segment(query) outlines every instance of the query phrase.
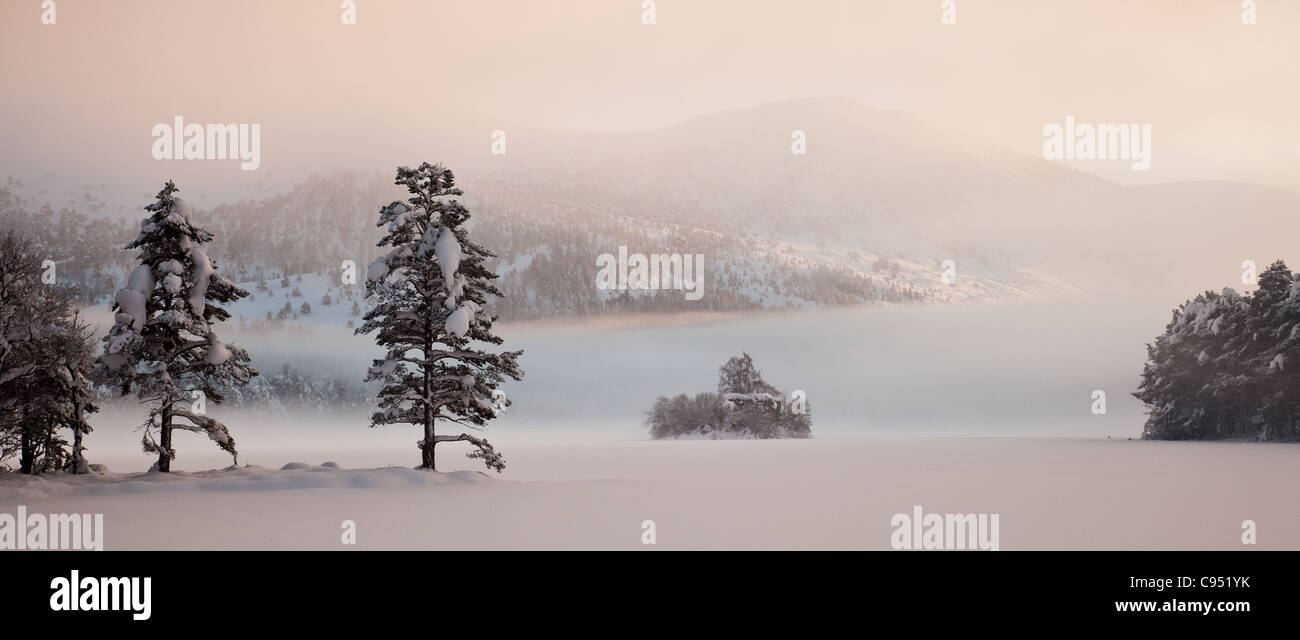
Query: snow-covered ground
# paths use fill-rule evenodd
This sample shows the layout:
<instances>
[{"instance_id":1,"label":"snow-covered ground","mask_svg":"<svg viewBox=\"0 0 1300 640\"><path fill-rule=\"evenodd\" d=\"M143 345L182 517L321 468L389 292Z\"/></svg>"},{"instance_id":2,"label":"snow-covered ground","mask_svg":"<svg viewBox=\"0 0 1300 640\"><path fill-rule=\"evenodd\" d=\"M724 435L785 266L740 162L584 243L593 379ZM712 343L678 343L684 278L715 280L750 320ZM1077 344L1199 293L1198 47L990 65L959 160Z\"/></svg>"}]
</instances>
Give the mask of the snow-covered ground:
<instances>
[{"instance_id":1,"label":"snow-covered ground","mask_svg":"<svg viewBox=\"0 0 1300 640\"><path fill-rule=\"evenodd\" d=\"M342 469L305 464L282 470L255 468L187 474L109 474L95 478L0 476L0 513L14 513L20 504L30 513L104 513L105 549L890 549L891 517L921 504L926 513L999 513L1001 549L1300 549L1300 515L1290 488L1300 457L1300 445L1051 439L829 438L798 441L672 441L516 443L505 449L512 465L502 476L486 477L453 446L439 452L439 464L455 473L435 474L403 468ZM1251 548L1240 543L1242 520L1255 521L1259 543ZM341 544L342 522L356 523L357 546ZM389 458L391 452L348 452L361 463ZM654 520L656 546L642 545L643 521Z\"/></svg>"}]
</instances>

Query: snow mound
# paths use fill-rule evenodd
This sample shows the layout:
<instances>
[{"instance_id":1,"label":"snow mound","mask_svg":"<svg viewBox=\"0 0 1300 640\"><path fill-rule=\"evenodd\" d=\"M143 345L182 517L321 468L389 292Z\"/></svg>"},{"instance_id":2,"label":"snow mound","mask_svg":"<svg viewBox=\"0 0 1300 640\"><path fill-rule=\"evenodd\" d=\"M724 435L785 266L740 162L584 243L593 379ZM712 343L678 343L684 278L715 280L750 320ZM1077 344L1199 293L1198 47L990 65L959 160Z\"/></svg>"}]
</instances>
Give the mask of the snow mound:
<instances>
[{"instance_id":1,"label":"snow mound","mask_svg":"<svg viewBox=\"0 0 1300 640\"><path fill-rule=\"evenodd\" d=\"M289 491L311 489L392 489L457 485L494 484L502 482L477 471L432 472L402 467L389 467L370 469L341 469L331 463L316 465L292 461L278 470L255 466L193 472L100 473L83 475L55 474L36 476L9 474L0 477L0 501L17 501L68 496L116 496L184 492Z\"/></svg>"}]
</instances>

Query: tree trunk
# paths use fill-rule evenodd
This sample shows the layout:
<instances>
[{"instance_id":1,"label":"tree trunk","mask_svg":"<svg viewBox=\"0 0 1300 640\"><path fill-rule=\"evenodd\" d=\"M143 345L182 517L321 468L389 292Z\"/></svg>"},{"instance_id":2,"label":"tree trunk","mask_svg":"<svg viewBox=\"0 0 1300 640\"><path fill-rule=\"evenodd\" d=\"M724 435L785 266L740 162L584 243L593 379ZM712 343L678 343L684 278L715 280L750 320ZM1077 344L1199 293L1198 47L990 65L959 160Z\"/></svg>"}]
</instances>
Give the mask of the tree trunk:
<instances>
[{"instance_id":1,"label":"tree trunk","mask_svg":"<svg viewBox=\"0 0 1300 640\"><path fill-rule=\"evenodd\" d=\"M34 463L34 445L32 441L30 430L31 429L29 417L29 396L25 394L23 399L22 418L20 429L21 436L20 451L20 471L24 474L32 474Z\"/></svg>"},{"instance_id":2,"label":"tree trunk","mask_svg":"<svg viewBox=\"0 0 1300 640\"><path fill-rule=\"evenodd\" d=\"M436 470L436 465L434 455L434 448L436 443L433 440L434 436L431 426L426 426L425 431L425 443L422 448L422 463L421 468L426 468L430 470Z\"/></svg>"},{"instance_id":3,"label":"tree trunk","mask_svg":"<svg viewBox=\"0 0 1300 640\"><path fill-rule=\"evenodd\" d=\"M51 420L43 424L45 431L45 441L43 447L43 455L40 467L38 473L44 473L51 468L52 459L53 443L55 426Z\"/></svg>"},{"instance_id":4,"label":"tree trunk","mask_svg":"<svg viewBox=\"0 0 1300 640\"><path fill-rule=\"evenodd\" d=\"M171 422L172 418L170 410L170 399L163 409L160 422L160 444L161 450L158 465L158 471L163 472L170 472L170 465L172 445L172 429Z\"/></svg>"},{"instance_id":5,"label":"tree trunk","mask_svg":"<svg viewBox=\"0 0 1300 640\"><path fill-rule=\"evenodd\" d=\"M73 447L70 464L72 473L77 474L82 473L83 464L82 445L83 432L82 434L83 417L82 404L77 396L75 389L71 398L74 409L74 423L73 428L74 434Z\"/></svg>"},{"instance_id":6,"label":"tree trunk","mask_svg":"<svg viewBox=\"0 0 1300 640\"><path fill-rule=\"evenodd\" d=\"M432 340L430 335L426 332L423 355L425 362L422 367L423 371L423 388L424 406L423 410L424 442L422 449L422 463L421 468L425 468L436 472L435 449L436 444L433 417L433 413L429 404L431 389L431 372L428 364L429 354L432 348Z\"/></svg>"}]
</instances>

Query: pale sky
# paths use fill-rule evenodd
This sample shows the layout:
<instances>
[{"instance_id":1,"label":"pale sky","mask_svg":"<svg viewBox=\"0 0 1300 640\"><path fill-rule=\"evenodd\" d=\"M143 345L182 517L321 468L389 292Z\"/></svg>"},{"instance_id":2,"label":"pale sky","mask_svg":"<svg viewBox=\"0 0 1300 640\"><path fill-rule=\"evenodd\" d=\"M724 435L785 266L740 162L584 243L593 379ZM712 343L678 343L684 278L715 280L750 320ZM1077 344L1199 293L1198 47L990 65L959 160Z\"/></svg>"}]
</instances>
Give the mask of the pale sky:
<instances>
[{"instance_id":1,"label":"pale sky","mask_svg":"<svg viewBox=\"0 0 1300 640\"><path fill-rule=\"evenodd\" d=\"M149 126L183 113L191 121L262 122L268 153L281 144L345 162L349 149L412 130L517 126L602 131L658 128L706 113L801 97L850 96L869 106L903 109L939 123L987 136L1005 146L1040 156L1043 126L1072 115L1080 122L1151 123L1153 160L1149 172L1096 170L1121 182L1232 180L1296 188L1300 162L1300 1L1257 0L1257 24L1243 25L1241 0L957 0L957 24L941 24L941 0L657 0L655 25L642 24L642 0L358 0L357 25L341 25L341 0L56 0L56 25L41 25L41 0L9 0L0 5L0 110L7 167L36 157L53 167L80 148L94 150L79 167L148 161ZM130 148L118 158L101 150Z\"/></svg>"}]
</instances>

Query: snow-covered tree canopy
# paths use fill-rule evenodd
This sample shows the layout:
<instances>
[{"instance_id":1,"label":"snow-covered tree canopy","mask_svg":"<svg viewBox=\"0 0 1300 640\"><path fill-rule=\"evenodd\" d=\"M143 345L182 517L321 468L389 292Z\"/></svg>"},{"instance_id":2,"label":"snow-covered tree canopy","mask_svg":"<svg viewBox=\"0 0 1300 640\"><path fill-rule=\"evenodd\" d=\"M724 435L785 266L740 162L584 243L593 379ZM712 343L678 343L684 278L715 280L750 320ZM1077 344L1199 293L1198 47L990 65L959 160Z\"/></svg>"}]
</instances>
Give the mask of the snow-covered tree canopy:
<instances>
[{"instance_id":1,"label":"snow-covered tree canopy","mask_svg":"<svg viewBox=\"0 0 1300 640\"><path fill-rule=\"evenodd\" d=\"M366 294L373 304L356 333L375 335L376 342L386 350L385 357L375 361L366 380L382 380L378 410L372 416L372 426L399 423L423 425L424 437L417 443L422 451L422 468L434 468L433 448L440 441L466 440L478 448L469 456L483 458L488 467L501 471L505 463L486 440L465 434L442 437L434 433L435 420L444 420L477 429L498 415L493 393L505 378L520 379L524 373L517 363L522 351L488 352L475 347L474 343L501 344L502 340L491 331L496 317L487 312L488 299L503 295L493 281L498 277L484 265L494 254L470 240L465 225L471 214L455 197L462 195L450 169L425 162L415 169L399 167L394 184L405 186L412 197L381 207L377 225L386 230L378 245L390 249L367 268Z\"/></svg>"},{"instance_id":2,"label":"snow-covered tree canopy","mask_svg":"<svg viewBox=\"0 0 1300 640\"><path fill-rule=\"evenodd\" d=\"M100 360L100 374L127 393L134 387L140 399L156 405L145 424L144 449L160 455L159 470L167 470L175 453L171 446L171 428L203 432L233 456L237 455L233 438L219 421L186 410L199 390L207 402L220 404L225 389L244 384L258 372L250 366L246 351L221 341L213 327L230 316L223 306L249 294L217 271L217 264L205 252L202 246L212 240L212 234L193 223L194 209L174 194L179 190L170 180L146 209L151 214L142 221L139 236L125 248L138 250L139 263L129 274L125 288L118 291L113 308L116 322L105 338L105 351ZM189 424L171 422L173 417L185 418ZM161 441L154 440L152 430L160 431Z\"/></svg>"},{"instance_id":3,"label":"snow-covered tree canopy","mask_svg":"<svg viewBox=\"0 0 1300 640\"><path fill-rule=\"evenodd\" d=\"M85 415L97 410L88 376L91 366L91 330L77 315L73 288L43 279L42 260L29 240L8 232L0 241L0 460L19 453L21 472L32 473L60 469L85 471L82 437L91 430ZM74 443L70 454L65 440L55 432L60 428L71 429Z\"/></svg>"},{"instance_id":4,"label":"snow-covered tree canopy","mask_svg":"<svg viewBox=\"0 0 1300 640\"><path fill-rule=\"evenodd\" d=\"M717 390L719 394L778 394L777 390L763 380L761 374L755 366L751 357L747 352L740 356L731 358L719 368L719 380Z\"/></svg>"},{"instance_id":5,"label":"snow-covered tree canopy","mask_svg":"<svg viewBox=\"0 0 1300 640\"><path fill-rule=\"evenodd\" d=\"M1254 438L1272 440L1300 439L1300 279L1279 260L1259 275L1259 289L1244 296L1232 289L1204 292L1174 311L1164 333L1148 346L1148 359L1138 391L1133 394L1151 408L1143 437L1154 439Z\"/></svg>"},{"instance_id":6,"label":"snow-covered tree canopy","mask_svg":"<svg viewBox=\"0 0 1300 640\"><path fill-rule=\"evenodd\" d=\"M42 260L36 254L32 243L12 233L7 233L0 240L0 401L13 402L16 396L13 390L24 378L34 375L39 365L38 361L29 355L37 343L43 330L52 319L50 305L40 304L38 299L46 294L40 281Z\"/></svg>"}]
</instances>

